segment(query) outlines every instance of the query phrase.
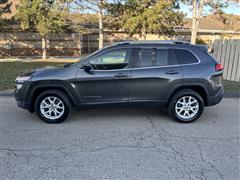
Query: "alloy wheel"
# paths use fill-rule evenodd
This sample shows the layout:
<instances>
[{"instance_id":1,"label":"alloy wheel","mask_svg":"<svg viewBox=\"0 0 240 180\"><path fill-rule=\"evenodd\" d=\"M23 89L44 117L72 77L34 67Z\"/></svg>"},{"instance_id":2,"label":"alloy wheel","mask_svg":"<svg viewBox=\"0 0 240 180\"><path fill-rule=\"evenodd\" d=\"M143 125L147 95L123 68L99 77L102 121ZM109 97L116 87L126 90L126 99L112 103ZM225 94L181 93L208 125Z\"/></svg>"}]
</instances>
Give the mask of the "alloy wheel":
<instances>
[{"instance_id":1,"label":"alloy wheel","mask_svg":"<svg viewBox=\"0 0 240 180\"><path fill-rule=\"evenodd\" d=\"M65 109L63 101L58 98L59 97L52 96L48 96L41 101L40 106L40 110L43 116L49 119L54 120L55 120L61 117L64 113Z\"/></svg>"},{"instance_id":2,"label":"alloy wheel","mask_svg":"<svg viewBox=\"0 0 240 180\"><path fill-rule=\"evenodd\" d=\"M192 96L183 96L176 102L175 107L175 111L178 117L179 117L183 120L190 120L196 116L198 114L199 110L199 104L196 98Z\"/></svg>"}]
</instances>

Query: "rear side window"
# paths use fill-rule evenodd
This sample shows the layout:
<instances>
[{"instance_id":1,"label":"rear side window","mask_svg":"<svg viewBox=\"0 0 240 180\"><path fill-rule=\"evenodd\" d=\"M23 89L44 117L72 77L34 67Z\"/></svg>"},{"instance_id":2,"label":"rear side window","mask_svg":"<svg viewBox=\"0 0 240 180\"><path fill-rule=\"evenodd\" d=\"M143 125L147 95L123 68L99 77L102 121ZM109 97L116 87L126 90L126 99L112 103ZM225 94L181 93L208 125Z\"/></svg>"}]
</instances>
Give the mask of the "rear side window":
<instances>
[{"instance_id":1,"label":"rear side window","mask_svg":"<svg viewBox=\"0 0 240 180\"><path fill-rule=\"evenodd\" d=\"M153 49L142 49L138 51L137 65L137 67L152 67L154 64L156 53Z\"/></svg>"},{"instance_id":2,"label":"rear side window","mask_svg":"<svg viewBox=\"0 0 240 180\"><path fill-rule=\"evenodd\" d=\"M176 65L175 60L176 59L172 58L172 54L171 54L169 49L139 49L137 55L136 67L150 67L159 66Z\"/></svg>"},{"instance_id":3,"label":"rear side window","mask_svg":"<svg viewBox=\"0 0 240 180\"><path fill-rule=\"evenodd\" d=\"M167 49L159 49L157 50L156 59L156 66L165 66L169 64L169 50Z\"/></svg>"},{"instance_id":4,"label":"rear side window","mask_svg":"<svg viewBox=\"0 0 240 180\"><path fill-rule=\"evenodd\" d=\"M182 49L172 49L172 51L179 65L180 64L188 64L197 63L198 61L198 60L190 51Z\"/></svg>"}]
</instances>

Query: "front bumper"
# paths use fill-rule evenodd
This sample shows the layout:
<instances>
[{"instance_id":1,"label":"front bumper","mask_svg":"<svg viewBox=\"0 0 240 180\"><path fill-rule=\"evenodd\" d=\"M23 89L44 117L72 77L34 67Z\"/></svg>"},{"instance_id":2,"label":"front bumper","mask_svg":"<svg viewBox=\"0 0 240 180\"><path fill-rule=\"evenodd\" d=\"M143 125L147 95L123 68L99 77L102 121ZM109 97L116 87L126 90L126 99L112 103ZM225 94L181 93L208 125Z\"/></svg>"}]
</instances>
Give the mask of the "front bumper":
<instances>
[{"instance_id":1,"label":"front bumper","mask_svg":"<svg viewBox=\"0 0 240 180\"><path fill-rule=\"evenodd\" d=\"M26 102L17 101L17 103L18 107L29 110L31 109L31 104Z\"/></svg>"},{"instance_id":2,"label":"front bumper","mask_svg":"<svg viewBox=\"0 0 240 180\"><path fill-rule=\"evenodd\" d=\"M212 106L217 104L220 103L224 96L224 88L223 87L219 89L216 95L208 97L208 102L207 106Z\"/></svg>"},{"instance_id":3,"label":"front bumper","mask_svg":"<svg viewBox=\"0 0 240 180\"><path fill-rule=\"evenodd\" d=\"M29 98L30 98L30 94L28 94L27 89L28 91L28 86L23 86L23 87L19 89L15 89L14 91L14 95L16 102L17 100L17 105L21 108L29 110L31 113L33 108L33 106L32 108L31 102Z\"/></svg>"}]
</instances>

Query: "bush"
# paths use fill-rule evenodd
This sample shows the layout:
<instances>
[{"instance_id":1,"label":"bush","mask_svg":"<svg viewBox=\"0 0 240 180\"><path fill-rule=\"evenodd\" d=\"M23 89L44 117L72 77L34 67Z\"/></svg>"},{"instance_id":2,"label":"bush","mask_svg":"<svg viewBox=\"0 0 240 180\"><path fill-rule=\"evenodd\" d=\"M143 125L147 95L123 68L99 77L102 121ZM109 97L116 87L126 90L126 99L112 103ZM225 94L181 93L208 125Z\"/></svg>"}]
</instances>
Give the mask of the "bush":
<instances>
[{"instance_id":1,"label":"bush","mask_svg":"<svg viewBox=\"0 0 240 180\"><path fill-rule=\"evenodd\" d=\"M197 39L196 42L196 44L208 45L207 44L204 40L201 39Z\"/></svg>"}]
</instances>

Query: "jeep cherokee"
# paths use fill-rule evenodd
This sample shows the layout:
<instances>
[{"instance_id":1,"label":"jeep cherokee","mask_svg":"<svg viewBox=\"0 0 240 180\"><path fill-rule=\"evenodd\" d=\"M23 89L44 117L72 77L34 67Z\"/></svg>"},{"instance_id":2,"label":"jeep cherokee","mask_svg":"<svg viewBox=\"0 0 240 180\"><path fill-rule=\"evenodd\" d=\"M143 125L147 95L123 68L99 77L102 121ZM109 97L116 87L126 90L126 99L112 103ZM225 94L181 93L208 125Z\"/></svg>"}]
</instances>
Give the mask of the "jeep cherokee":
<instances>
[{"instance_id":1,"label":"jeep cherokee","mask_svg":"<svg viewBox=\"0 0 240 180\"><path fill-rule=\"evenodd\" d=\"M222 100L224 92L221 82L223 71L223 66L215 60L212 56L208 54L206 46L195 45L182 41L126 41L99 50L76 63L66 65L60 68L48 68L34 71L16 78L15 98L19 107L27 109L31 112L36 112L39 117L46 122L51 123L59 123L66 119L71 111L72 107L82 107L110 105L153 105L164 106L168 108L169 115L175 120L181 122L191 122L199 118L204 110L204 106L211 106L217 104Z\"/></svg>"}]
</instances>

